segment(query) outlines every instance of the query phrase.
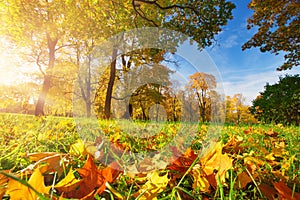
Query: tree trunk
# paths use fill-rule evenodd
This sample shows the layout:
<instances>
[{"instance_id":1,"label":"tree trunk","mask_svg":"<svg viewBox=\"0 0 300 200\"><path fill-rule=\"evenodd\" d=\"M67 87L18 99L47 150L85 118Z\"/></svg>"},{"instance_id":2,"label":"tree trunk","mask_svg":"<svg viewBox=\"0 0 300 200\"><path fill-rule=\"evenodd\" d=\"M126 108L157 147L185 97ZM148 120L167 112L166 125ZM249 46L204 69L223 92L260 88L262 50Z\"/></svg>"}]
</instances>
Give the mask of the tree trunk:
<instances>
[{"instance_id":1,"label":"tree trunk","mask_svg":"<svg viewBox=\"0 0 300 200\"><path fill-rule=\"evenodd\" d=\"M49 53L49 60L47 70L44 77L44 80L41 92L38 99L35 110L35 114L36 116L40 116L45 114L44 111L45 99L46 101L47 94L51 86L51 82L52 70L54 66L55 58L55 47L57 43L58 39L56 39L52 40L50 36L50 35L47 34L47 41Z\"/></svg>"},{"instance_id":2,"label":"tree trunk","mask_svg":"<svg viewBox=\"0 0 300 200\"><path fill-rule=\"evenodd\" d=\"M112 61L110 67L110 74L108 86L106 94L105 105L104 110L105 118L108 119L110 118L111 106L112 93L115 80L116 74L116 61L118 49L116 48L114 48L112 54Z\"/></svg>"},{"instance_id":3,"label":"tree trunk","mask_svg":"<svg viewBox=\"0 0 300 200\"><path fill-rule=\"evenodd\" d=\"M91 117L91 103L92 105L91 98L91 55L89 55L88 58L88 69L87 74L88 72L86 79L86 107L87 116L88 118Z\"/></svg>"}]
</instances>

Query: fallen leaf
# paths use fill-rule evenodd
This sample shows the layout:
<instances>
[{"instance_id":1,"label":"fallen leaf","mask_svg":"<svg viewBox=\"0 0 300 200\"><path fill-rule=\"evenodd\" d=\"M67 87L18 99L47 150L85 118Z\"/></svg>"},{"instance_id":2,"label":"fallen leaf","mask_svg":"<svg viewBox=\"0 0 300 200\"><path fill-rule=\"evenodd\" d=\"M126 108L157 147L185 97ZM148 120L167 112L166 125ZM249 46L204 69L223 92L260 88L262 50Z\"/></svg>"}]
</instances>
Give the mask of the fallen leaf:
<instances>
[{"instance_id":1,"label":"fallen leaf","mask_svg":"<svg viewBox=\"0 0 300 200\"><path fill-rule=\"evenodd\" d=\"M106 186L106 182L113 182L120 172L116 169L118 169L118 165L115 163L113 163L109 166L103 169L99 170L95 164L93 160L92 156L89 155L87 160L83 167L77 170L80 176L81 177L80 182L75 181L72 176L71 174L70 177L70 181L74 180L73 184L70 184L67 186L73 189L74 187L75 189L68 192L63 192L63 197L68 198L83 198L88 199L92 198L96 194L100 194L105 190Z\"/></svg>"},{"instance_id":2,"label":"fallen leaf","mask_svg":"<svg viewBox=\"0 0 300 200\"><path fill-rule=\"evenodd\" d=\"M175 171L181 173L181 174L186 172L187 170L198 156L199 155L195 154L193 150L189 147L186 151L186 152L182 154L176 147L172 146L170 148L173 153L173 161L167 168L167 169Z\"/></svg>"},{"instance_id":3,"label":"fallen leaf","mask_svg":"<svg viewBox=\"0 0 300 200\"><path fill-rule=\"evenodd\" d=\"M0 198L1 200L4 195L7 189L6 184L7 184L9 179L8 178L8 177L2 174L0 174ZM0 172L9 173L9 171L7 170L4 171L2 171Z\"/></svg>"},{"instance_id":4,"label":"fallen leaf","mask_svg":"<svg viewBox=\"0 0 300 200\"><path fill-rule=\"evenodd\" d=\"M21 171L21 175L23 172L23 174L31 171L34 169L38 168L40 169L42 173L46 173L57 172L59 177L62 173L63 173L64 169L63 165L66 165L69 161L68 155L63 153L47 152L44 152L40 153L33 153L27 154L30 160L35 161L35 163L31 165L30 165L22 170Z\"/></svg>"},{"instance_id":5,"label":"fallen leaf","mask_svg":"<svg viewBox=\"0 0 300 200\"><path fill-rule=\"evenodd\" d=\"M222 147L221 142L217 142L214 147L203 156L200 160L200 164L203 171L207 176L214 174L215 176L215 180L218 180L218 176L219 176L222 183L225 183L225 179L226 171L232 168L233 159L229 157L226 153L222 155ZM215 184L212 186L217 187Z\"/></svg>"},{"instance_id":6,"label":"fallen leaf","mask_svg":"<svg viewBox=\"0 0 300 200\"><path fill-rule=\"evenodd\" d=\"M264 183L262 183L258 186L262 194L269 200L278 200L278 194L276 190L272 187Z\"/></svg>"},{"instance_id":7,"label":"fallen leaf","mask_svg":"<svg viewBox=\"0 0 300 200\"><path fill-rule=\"evenodd\" d=\"M193 168L191 172L192 178L193 176L194 181L192 186L194 190L197 189L198 189L202 192L210 192L210 184L206 177L206 175L202 173L202 170L199 164L196 164Z\"/></svg>"},{"instance_id":8,"label":"fallen leaf","mask_svg":"<svg viewBox=\"0 0 300 200\"><path fill-rule=\"evenodd\" d=\"M255 174L257 169L261 168L260 167L265 165L265 162L259 159L252 156L249 156L244 158L244 163L247 167L250 170L251 174Z\"/></svg>"},{"instance_id":9,"label":"fallen leaf","mask_svg":"<svg viewBox=\"0 0 300 200\"><path fill-rule=\"evenodd\" d=\"M69 154L70 153L72 155L78 156L78 157L87 155L87 151L85 145L81 139L78 139L75 143L70 146Z\"/></svg>"},{"instance_id":10,"label":"fallen leaf","mask_svg":"<svg viewBox=\"0 0 300 200\"><path fill-rule=\"evenodd\" d=\"M169 182L168 174L167 173L164 175L160 176L158 172L159 171L154 171L150 173L147 176L148 181L135 193L133 195L136 199L138 196L140 200L157 199L156 197L158 193L160 193L164 191Z\"/></svg>"},{"instance_id":11,"label":"fallen leaf","mask_svg":"<svg viewBox=\"0 0 300 200\"><path fill-rule=\"evenodd\" d=\"M27 153L26 156L27 157L32 161L37 162L40 160L50 156L53 156L59 154L56 152L42 152L40 153Z\"/></svg>"},{"instance_id":12,"label":"fallen leaf","mask_svg":"<svg viewBox=\"0 0 300 200\"><path fill-rule=\"evenodd\" d=\"M229 153L238 153L243 151L244 149L244 147L242 147L239 145L243 143L243 138L238 136L233 136L235 137L231 137L231 138L223 147L224 152Z\"/></svg>"},{"instance_id":13,"label":"fallen leaf","mask_svg":"<svg viewBox=\"0 0 300 200\"><path fill-rule=\"evenodd\" d=\"M276 190L278 191L279 195L280 196L282 200L295 200L300 199L300 194L296 192L295 191L292 197L292 191L286 184L285 182L281 181L279 182L274 182L273 184Z\"/></svg>"},{"instance_id":14,"label":"fallen leaf","mask_svg":"<svg viewBox=\"0 0 300 200\"><path fill-rule=\"evenodd\" d=\"M237 187L242 189L246 187L248 183L252 182L252 180L248 173L244 171L238 175L238 179L236 183L236 185Z\"/></svg>"},{"instance_id":15,"label":"fallen leaf","mask_svg":"<svg viewBox=\"0 0 300 200\"><path fill-rule=\"evenodd\" d=\"M253 132L253 127L249 127L248 129L243 131L245 135L246 134L252 134Z\"/></svg>"},{"instance_id":16,"label":"fallen leaf","mask_svg":"<svg viewBox=\"0 0 300 200\"><path fill-rule=\"evenodd\" d=\"M266 137L267 136L273 137L277 137L279 133L274 131L272 130L274 129L271 129L267 132L265 132Z\"/></svg>"},{"instance_id":17,"label":"fallen leaf","mask_svg":"<svg viewBox=\"0 0 300 200\"><path fill-rule=\"evenodd\" d=\"M35 191L32 190L32 189L18 181L11 178L9 178L8 184L8 188L6 192L6 193L10 195L10 199L19 199L34 200L38 199L38 196ZM35 190L41 194L48 194L51 187L52 186L47 186L47 188L44 184L44 178L39 168L38 168L36 169L35 169L28 182L28 184L32 186Z\"/></svg>"},{"instance_id":18,"label":"fallen leaf","mask_svg":"<svg viewBox=\"0 0 300 200\"><path fill-rule=\"evenodd\" d=\"M81 181L81 180L76 179L76 178L73 173L72 168L71 168L68 173L67 176L63 177L65 178L63 179L55 185L55 189L59 191L59 193L67 193L71 191L76 190L76 189L79 185Z\"/></svg>"}]
</instances>

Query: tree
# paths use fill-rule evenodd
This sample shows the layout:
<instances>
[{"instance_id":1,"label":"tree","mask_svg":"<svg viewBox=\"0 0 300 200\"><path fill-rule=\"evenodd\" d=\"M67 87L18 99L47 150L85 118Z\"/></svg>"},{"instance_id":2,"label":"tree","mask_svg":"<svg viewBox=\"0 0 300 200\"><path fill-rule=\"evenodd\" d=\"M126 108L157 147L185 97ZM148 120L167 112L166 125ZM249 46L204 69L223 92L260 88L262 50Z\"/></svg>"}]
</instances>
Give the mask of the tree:
<instances>
[{"instance_id":1,"label":"tree","mask_svg":"<svg viewBox=\"0 0 300 200\"><path fill-rule=\"evenodd\" d=\"M166 1L133 0L132 1L132 7L127 7L128 10L126 14L122 16L122 24L118 24L122 30L125 23L128 28L124 30L132 29L132 19L134 19L134 28L137 28L147 26L151 26L167 28L181 32L191 37L194 41L198 42L200 49L213 43L215 35L221 31L221 27L227 24L228 19L232 19L232 11L235 7L233 3L222 0L208 1L204 3L199 1L186 0ZM106 118L110 118L110 114L113 86L115 82L116 72L116 60L118 51L118 47L115 47L112 51L112 62L110 68L110 76L106 96L104 111ZM177 41L173 43L174 47L179 42ZM134 12L130 12L131 9Z\"/></svg>"},{"instance_id":2,"label":"tree","mask_svg":"<svg viewBox=\"0 0 300 200\"><path fill-rule=\"evenodd\" d=\"M188 87L190 89L194 92L198 101L198 106L201 119L202 122L206 122L210 117L210 113L208 113L209 109L211 112L212 96L215 95L215 89L217 85L216 80L216 79L213 75L207 74L203 72L196 72L196 73L192 75L189 77L190 79Z\"/></svg>"},{"instance_id":3,"label":"tree","mask_svg":"<svg viewBox=\"0 0 300 200\"><path fill-rule=\"evenodd\" d=\"M226 96L226 117L225 121L229 123L234 123L238 124L243 123L256 123L256 120L254 119L254 115L250 113L249 108L249 106L245 105L245 99L242 94L238 93L240 94L236 94L232 96L234 97Z\"/></svg>"},{"instance_id":4,"label":"tree","mask_svg":"<svg viewBox=\"0 0 300 200\"><path fill-rule=\"evenodd\" d=\"M292 76L290 74L280 78L279 82L273 85L266 84L264 92L261 92L259 96L254 100L251 108L251 112L255 115L255 117L261 121L268 123L272 122L277 123L290 124L294 124L299 125L300 115L300 74Z\"/></svg>"},{"instance_id":5,"label":"tree","mask_svg":"<svg viewBox=\"0 0 300 200\"><path fill-rule=\"evenodd\" d=\"M281 51L285 52L284 56L285 60L284 64L276 70L284 70L289 69L300 64L300 18L300 1L298 0L285 1L271 0L253 0L249 3L248 8L254 10L252 17L248 19L248 30L254 27L258 27L258 30L250 40L245 43L242 47L243 50L253 47L260 47L261 52L269 51L277 55Z\"/></svg>"},{"instance_id":6,"label":"tree","mask_svg":"<svg viewBox=\"0 0 300 200\"><path fill-rule=\"evenodd\" d=\"M18 45L27 47L27 50L32 51L30 57L34 58L35 61L44 77L42 87L36 106L35 115L44 115L44 107L47 94L52 85L52 72L55 65L56 54L59 49L64 46L64 36L66 35L68 22L69 19L66 14L68 6L64 2L58 1L43 1L35 0L30 2L20 1L1 1L1 6L3 13L3 17L1 17L2 26L1 33L4 34L12 40Z\"/></svg>"},{"instance_id":7,"label":"tree","mask_svg":"<svg viewBox=\"0 0 300 200\"><path fill-rule=\"evenodd\" d=\"M26 83L21 83L14 85L0 85L0 94L1 92L0 101L0 111L3 112L19 113L28 114L33 114L34 110L33 105L34 98L38 93L38 86L36 83L28 82Z\"/></svg>"},{"instance_id":8,"label":"tree","mask_svg":"<svg viewBox=\"0 0 300 200\"><path fill-rule=\"evenodd\" d=\"M90 1L92 0L62 2L62 1L35 0L28 2L13 0L15 1L1 1L1 33L9 36L17 43L27 47L31 50L32 56L44 75L44 79L42 89L36 107L36 115L44 115L43 109L48 91L52 86L52 72L59 52L63 47L75 45L78 42L89 42L95 38L98 44L105 39L124 31L130 30L134 28L149 27L160 27L169 28L187 35L191 37L194 41L199 42L199 48L211 45L213 42L216 34L220 32L222 26L226 25L227 21L232 18L232 10L235 6L230 2L223 0L208 1L204 3L200 1L188 0L162 1L134 0L128 1L122 0L106 1L102 0ZM116 68L117 64L116 60L121 47L117 45L111 50L110 57L111 62L109 73L109 79L106 93L104 110L106 118L110 118L112 94L116 78ZM120 37L119 40L127 39ZM174 44L178 44L177 40Z\"/></svg>"}]
</instances>

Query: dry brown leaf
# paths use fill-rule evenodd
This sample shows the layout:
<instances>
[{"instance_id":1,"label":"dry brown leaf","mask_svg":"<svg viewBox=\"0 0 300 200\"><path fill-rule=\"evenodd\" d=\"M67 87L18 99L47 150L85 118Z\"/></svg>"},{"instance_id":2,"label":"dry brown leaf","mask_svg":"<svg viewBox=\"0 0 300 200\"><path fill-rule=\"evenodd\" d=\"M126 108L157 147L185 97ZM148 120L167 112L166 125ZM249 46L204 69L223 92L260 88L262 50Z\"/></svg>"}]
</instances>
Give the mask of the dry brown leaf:
<instances>
[{"instance_id":1,"label":"dry brown leaf","mask_svg":"<svg viewBox=\"0 0 300 200\"><path fill-rule=\"evenodd\" d=\"M26 156L27 157L32 161L37 162L40 160L50 156L56 155L59 153L55 152L41 152L39 153L27 153Z\"/></svg>"},{"instance_id":2,"label":"dry brown leaf","mask_svg":"<svg viewBox=\"0 0 300 200\"><path fill-rule=\"evenodd\" d=\"M278 192L278 193L282 200L299 200L300 198L300 194L295 192L293 196L292 195L292 190L287 186L285 182L281 181L279 182L274 182L273 184L275 188Z\"/></svg>"},{"instance_id":3,"label":"dry brown leaf","mask_svg":"<svg viewBox=\"0 0 300 200\"><path fill-rule=\"evenodd\" d=\"M267 132L265 132L266 137L267 136L273 137L277 137L279 133L274 131L272 130L274 129L271 129Z\"/></svg>"},{"instance_id":4,"label":"dry brown leaf","mask_svg":"<svg viewBox=\"0 0 300 200\"><path fill-rule=\"evenodd\" d=\"M251 174L255 174L257 169L266 164L265 163L265 162L259 159L252 156L249 156L244 158L244 163L247 167L251 173Z\"/></svg>"},{"instance_id":5,"label":"dry brown leaf","mask_svg":"<svg viewBox=\"0 0 300 200\"><path fill-rule=\"evenodd\" d=\"M248 173L244 171L238 175L238 182L237 180L236 185L238 188L242 188L242 189L246 187L248 183L252 182L252 180Z\"/></svg>"},{"instance_id":6,"label":"dry brown leaf","mask_svg":"<svg viewBox=\"0 0 300 200\"><path fill-rule=\"evenodd\" d=\"M269 200L278 200L278 194L276 190L272 187L264 183L262 183L258 186L262 194Z\"/></svg>"},{"instance_id":7,"label":"dry brown leaf","mask_svg":"<svg viewBox=\"0 0 300 200\"><path fill-rule=\"evenodd\" d=\"M25 173L29 172L33 169L39 168L43 174L44 173L57 172L59 177L63 172L64 168L63 165L65 165L69 162L68 155L63 153L47 152L44 152L40 153L33 153L27 154L30 160L35 161L35 163L29 166L22 170L21 169L21 173Z\"/></svg>"},{"instance_id":8,"label":"dry brown leaf","mask_svg":"<svg viewBox=\"0 0 300 200\"><path fill-rule=\"evenodd\" d=\"M186 171L191 165L198 156L198 155L194 153L194 151L190 148L189 147L183 155L176 147L171 146L170 148L173 153L173 162L167 167L169 170L173 170L182 174L186 172Z\"/></svg>"},{"instance_id":9,"label":"dry brown leaf","mask_svg":"<svg viewBox=\"0 0 300 200\"><path fill-rule=\"evenodd\" d=\"M238 153L243 151L244 149L244 147L242 147L239 145L243 143L243 138L238 136L233 136L223 147L224 152L229 153Z\"/></svg>"}]
</instances>

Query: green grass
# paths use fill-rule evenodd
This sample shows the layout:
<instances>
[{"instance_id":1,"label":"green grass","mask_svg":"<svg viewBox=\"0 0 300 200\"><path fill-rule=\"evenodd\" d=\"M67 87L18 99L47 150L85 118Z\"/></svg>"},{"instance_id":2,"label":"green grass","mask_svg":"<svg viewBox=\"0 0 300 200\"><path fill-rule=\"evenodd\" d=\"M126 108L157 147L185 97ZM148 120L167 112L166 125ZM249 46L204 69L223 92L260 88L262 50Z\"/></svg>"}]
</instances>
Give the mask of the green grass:
<instances>
[{"instance_id":1,"label":"green grass","mask_svg":"<svg viewBox=\"0 0 300 200\"><path fill-rule=\"evenodd\" d=\"M223 148L224 152L228 153L230 157L234 159L234 168L226 172L226 184L222 184L218 181L218 186L212 193L202 193L191 187L193 180L192 176L187 173L179 179L174 187L167 187L165 191L159 194L159 199L178 199L179 196L194 199L212 198L219 199L261 199L265 198L259 188L259 184L264 183L270 183L282 180L295 192L300 192L300 185L299 181L300 173L300 152L299 148L300 140L300 127L292 126L285 127L281 125L259 124L250 126L246 125L235 126L233 125L224 125L219 138L223 144L227 144L233 138L238 138L242 141L237 148L233 147ZM0 114L0 170L11 169L14 171L22 170L32 163L26 156L27 153L40 152L61 152L68 153L70 149L70 145L76 142L77 138L87 138L92 142L96 140L99 136L99 131L110 139L128 148L132 151L138 152L159 149L170 142L181 127L184 131L184 123L174 124L170 123L162 124L142 122L137 122L133 128L127 125L125 121L118 122L108 121L97 122L84 119L76 122L80 127L78 132L73 118L50 117L38 117L27 115ZM133 193L137 191L138 187L134 180L126 175L123 175L111 186L127 198ZM206 136L207 126L197 126L197 134L192 143L192 147L196 151L202 148L210 139L215 140L215 136ZM245 157L258 159L261 163L257 167L257 173L259 178L253 177L245 165ZM146 135L141 140L139 133L134 137L124 131L124 127L130 130L139 129L143 127L154 133L159 132L159 135ZM243 188L238 187L238 175L244 172L250 175L252 182L248 184ZM78 168L83 165L83 160L77 160L74 158L73 166ZM128 159L123 155L117 155L119 159ZM274 159L271 163L267 155ZM151 142L148 136L152 137Z\"/></svg>"},{"instance_id":2,"label":"green grass","mask_svg":"<svg viewBox=\"0 0 300 200\"><path fill-rule=\"evenodd\" d=\"M78 136L75 125L74 120L70 118L46 117L37 117L29 115L5 114L0 114L0 169L13 169L17 171L26 167L31 163L26 157L26 153L41 152L69 152L69 146L77 140Z\"/></svg>"}]
</instances>

